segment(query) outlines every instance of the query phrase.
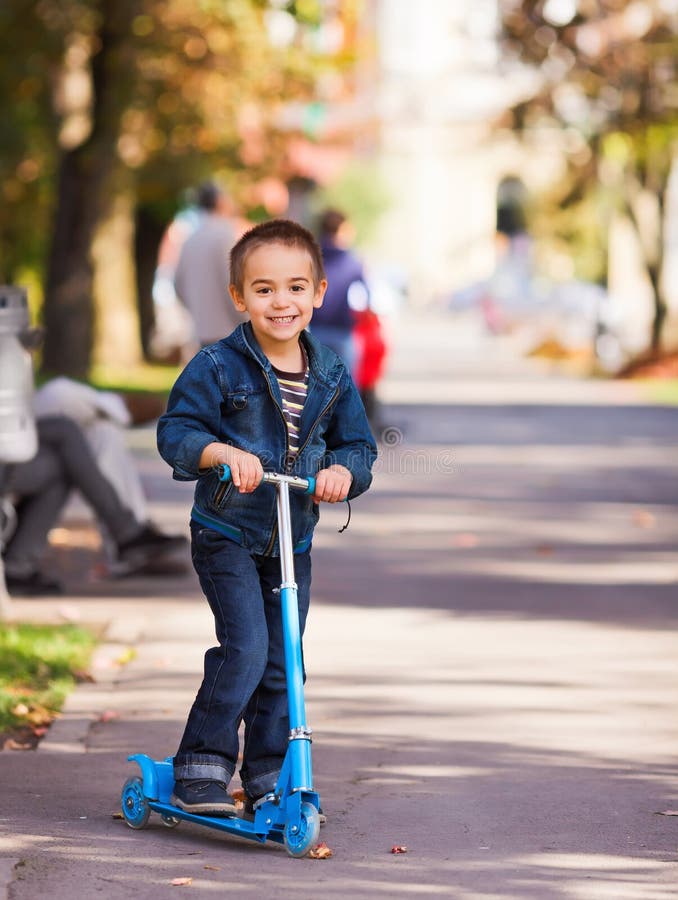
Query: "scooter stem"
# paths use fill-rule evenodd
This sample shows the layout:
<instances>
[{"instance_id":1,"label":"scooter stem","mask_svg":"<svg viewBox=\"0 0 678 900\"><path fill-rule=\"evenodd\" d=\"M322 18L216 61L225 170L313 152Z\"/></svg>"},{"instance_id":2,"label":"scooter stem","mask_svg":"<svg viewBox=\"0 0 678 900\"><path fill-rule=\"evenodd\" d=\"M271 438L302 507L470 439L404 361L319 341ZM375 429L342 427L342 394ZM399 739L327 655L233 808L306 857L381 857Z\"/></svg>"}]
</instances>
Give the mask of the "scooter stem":
<instances>
[{"instance_id":1,"label":"scooter stem","mask_svg":"<svg viewBox=\"0 0 678 900\"><path fill-rule=\"evenodd\" d=\"M297 591L294 573L294 565L288 481L276 481L278 524L282 581L280 590L283 630L290 731L290 743L288 749L291 765L291 782L293 790L313 790L310 747L311 731L305 721L305 711L303 681L303 669Z\"/></svg>"}]
</instances>

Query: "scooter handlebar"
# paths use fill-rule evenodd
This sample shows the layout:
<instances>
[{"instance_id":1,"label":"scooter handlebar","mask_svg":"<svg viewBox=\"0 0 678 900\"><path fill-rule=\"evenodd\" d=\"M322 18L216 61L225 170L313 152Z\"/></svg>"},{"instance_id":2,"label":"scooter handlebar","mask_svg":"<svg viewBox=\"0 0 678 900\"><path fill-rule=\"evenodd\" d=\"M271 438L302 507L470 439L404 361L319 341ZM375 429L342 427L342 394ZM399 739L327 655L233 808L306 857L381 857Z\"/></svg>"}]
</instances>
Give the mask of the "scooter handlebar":
<instances>
[{"instance_id":1,"label":"scooter handlebar","mask_svg":"<svg viewBox=\"0 0 678 900\"><path fill-rule=\"evenodd\" d=\"M285 482L292 488L301 490L307 494L315 494L316 480L314 477L303 478L296 476L291 476L273 472L264 472L263 479L264 482L275 484ZM231 471L229 466L225 464L221 464L215 467L219 476L219 480L228 483L231 479Z\"/></svg>"}]
</instances>

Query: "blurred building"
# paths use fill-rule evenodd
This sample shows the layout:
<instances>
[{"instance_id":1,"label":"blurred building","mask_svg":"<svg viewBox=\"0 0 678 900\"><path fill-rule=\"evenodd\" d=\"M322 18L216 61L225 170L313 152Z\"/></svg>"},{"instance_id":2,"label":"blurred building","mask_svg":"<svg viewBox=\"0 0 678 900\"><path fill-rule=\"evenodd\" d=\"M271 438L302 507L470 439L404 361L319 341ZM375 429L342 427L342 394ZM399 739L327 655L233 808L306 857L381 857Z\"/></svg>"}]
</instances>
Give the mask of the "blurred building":
<instances>
[{"instance_id":1,"label":"blurred building","mask_svg":"<svg viewBox=\"0 0 678 900\"><path fill-rule=\"evenodd\" d=\"M510 133L500 134L491 124L525 86L519 75L509 81L497 74L497 0L418 0L365 0L359 5L328 2L319 37L332 52L341 46L354 55L355 63L347 72L322 80L316 105L285 109L287 127L303 126L306 136L293 145L291 164L297 178L292 181L290 214L303 219L313 184L330 182L350 160L373 161L391 201L369 253L381 266L405 269L412 303L425 303L490 274L495 262L495 232L499 186L505 177L527 170L524 153ZM549 162L540 168L540 178L549 178ZM357 18L345 13L348 8L361 10Z\"/></svg>"},{"instance_id":2,"label":"blurred building","mask_svg":"<svg viewBox=\"0 0 678 900\"><path fill-rule=\"evenodd\" d=\"M512 179L522 181L528 193L541 191L563 174L563 136L555 129L540 132L529 145L519 142L511 130L496 127L504 110L534 90L538 76L525 69L506 70L506 59L500 60L498 0L364 0L352 3L324 0L324 20L316 34L317 46L331 54L339 51L355 61L340 73L330 72L320 81L316 103L285 108L286 127L302 132L291 151L290 214L303 220L309 217L308 203L315 185L331 183L352 160L373 162L391 202L368 249L370 261L386 269L402 269L407 278L411 303L426 305L491 277L498 260L496 234L504 184ZM642 342L648 332L652 303L632 242L620 224L611 236L611 285L629 331ZM558 273L555 259L553 278L567 280L566 271Z\"/></svg>"},{"instance_id":3,"label":"blurred building","mask_svg":"<svg viewBox=\"0 0 678 900\"><path fill-rule=\"evenodd\" d=\"M412 302L424 303L490 275L495 262L495 232L499 186L506 177L526 169L524 155L510 134L500 134L492 127L505 107L526 87L520 76L509 81L497 74L497 0L420 0L415 5L405 0L376 0L378 45L380 144L381 166L396 202L383 223L378 250L380 255L407 262L410 271Z\"/></svg>"}]
</instances>

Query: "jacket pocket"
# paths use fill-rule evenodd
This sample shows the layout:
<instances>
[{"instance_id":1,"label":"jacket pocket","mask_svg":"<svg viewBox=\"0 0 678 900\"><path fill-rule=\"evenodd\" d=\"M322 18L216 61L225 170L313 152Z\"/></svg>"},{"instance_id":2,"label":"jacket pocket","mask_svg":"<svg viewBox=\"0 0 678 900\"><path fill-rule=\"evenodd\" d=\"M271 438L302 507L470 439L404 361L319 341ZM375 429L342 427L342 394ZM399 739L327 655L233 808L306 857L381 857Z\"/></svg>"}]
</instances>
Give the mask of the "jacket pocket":
<instances>
[{"instance_id":1,"label":"jacket pocket","mask_svg":"<svg viewBox=\"0 0 678 900\"><path fill-rule=\"evenodd\" d=\"M239 412L248 409L250 392L243 390L239 390L226 394L220 406L222 415L227 415Z\"/></svg>"}]
</instances>

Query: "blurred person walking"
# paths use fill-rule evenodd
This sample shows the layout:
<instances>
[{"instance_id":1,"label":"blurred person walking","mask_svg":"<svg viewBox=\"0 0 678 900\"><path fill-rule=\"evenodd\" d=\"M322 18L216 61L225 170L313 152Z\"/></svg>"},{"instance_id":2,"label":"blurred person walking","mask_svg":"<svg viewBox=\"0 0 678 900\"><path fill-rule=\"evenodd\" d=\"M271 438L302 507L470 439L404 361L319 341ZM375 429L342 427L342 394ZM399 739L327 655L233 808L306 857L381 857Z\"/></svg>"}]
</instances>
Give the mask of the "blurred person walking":
<instances>
[{"instance_id":1,"label":"blurred person walking","mask_svg":"<svg viewBox=\"0 0 678 900\"><path fill-rule=\"evenodd\" d=\"M237 238L236 228L231 218L232 206L229 199L219 186L210 182L199 186L197 200L201 213L201 220L197 228L186 240L181 250L174 277L174 288L177 296L189 312L193 320L196 341L203 347L220 340L247 318L235 310L229 294L229 253Z\"/></svg>"},{"instance_id":2,"label":"blurred person walking","mask_svg":"<svg viewBox=\"0 0 678 900\"><path fill-rule=\"evenodd\" d=\"M357 359L354 336L355 318L354 312L366 309L369 304L369 293L360 259L350 248L354 238L354 228L341 211L331 208L324 211L319 220L319 239L328 284L323 306L316 310L310 327L313 335L322 343L334 350L343 360L354 377Z\"/></svg>"},{"instance_id":3,"label":"blurred person walking","mask_svg":"<svg viewBox=\"0 0 678 900\"><path fill-rule=\"evenodd\" d=\"M320 242L328 284L323 306L315 312L310 328L315 337L335 351L346 363L358 388L371 426L377 432L381 430L376 386L383 373L387 349L379 317L370 307L370 295L361 260L350 248L354 238L354 229L343 213L335 209L327 209L320 218Z\"/></svg>"}]
</instances>

